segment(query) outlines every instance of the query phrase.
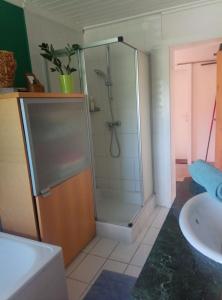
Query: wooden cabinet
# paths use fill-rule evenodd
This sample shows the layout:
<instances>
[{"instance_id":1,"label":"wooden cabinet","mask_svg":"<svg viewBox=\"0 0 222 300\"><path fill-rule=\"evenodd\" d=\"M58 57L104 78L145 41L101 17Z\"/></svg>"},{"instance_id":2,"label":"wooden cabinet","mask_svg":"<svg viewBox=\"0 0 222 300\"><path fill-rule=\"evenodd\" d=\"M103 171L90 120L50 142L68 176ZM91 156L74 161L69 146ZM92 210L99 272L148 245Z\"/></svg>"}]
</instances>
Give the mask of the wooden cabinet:
<instances>
[{"instance_id":1,"label":"wooden cabinet","mask_svg":"<svg viewBox=\"0 0 222 300\"><path fill-rule=\"evenodd\" d=\"M64 255L65 265L72 261L73 256L77 255L81 250L91 240L95 234L95 228L94 211L92 195L92 179L90 170L86 170L68 180L51 190L48 196L37 197L37 203L38 217L41 237L43 241L62 246L64 250L63 253Z\"/></svg>"},{"instance_id":2,"label":"wooden cabinet","mask_svg":"<svg viewBox=\"0 0 222 300\"><path fill-rule=\"evenodd\" d=\"M215 166L220 169L222 170L222 51L217 52L217 86L216 105L216 136L215 155Z\"/></svg>"},{"instance_id":3,"label":"wooden cabinet","mask_svg":"<svg viewBox=\"0 0 222 300\"><path fill-rule=\"evenodd\" d=\"M0 218L2 230L6 232L32 238L59 245L63 248L64 259L66 266L91 239L95 234L95 228L92 178L90 169L86 169L79 174L65 181L51 189L49 195L33 198L25 141L21 116L19 98L37 98L41 101L42 98L68 97L84 99L83 95L78 94L68 95L41 93L14 93L0 96L0 201Z\"/></svg>"},{"instance_id":4,"label":"wooden cabinet","mask_svg":"<svg viewBox=\"0 0 222 300\"><path fill-rule=\"evenodd\" d=\"M26 152L23 137L23 130L20 115L19 107L17 98L10 98L6 99L0 99L0 214L1 224L5 232L13 233L27 237L38 239L38 230L36 226L34 204L32 200L32 195L29 174L29 170L26 156Z\"/></svg>"}]
</instances>

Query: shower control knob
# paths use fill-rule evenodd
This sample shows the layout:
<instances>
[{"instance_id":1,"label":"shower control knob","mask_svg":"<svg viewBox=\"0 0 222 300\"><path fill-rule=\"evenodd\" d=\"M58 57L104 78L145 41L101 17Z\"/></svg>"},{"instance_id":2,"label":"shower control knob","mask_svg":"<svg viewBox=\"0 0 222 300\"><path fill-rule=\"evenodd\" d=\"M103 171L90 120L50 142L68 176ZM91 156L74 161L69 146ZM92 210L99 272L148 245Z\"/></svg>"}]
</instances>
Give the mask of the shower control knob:
<instances>
[{"instance_id":1,"label":"shower control knob","mask_svg":"<svg viewBox=\"0 0 222 300\"><path fill-rule=\"evenodd\" d=\"M117 121L113 123L115 124L113 125L117 126L121 126L121 122L119 121Z\"/></svg>"},{"instance_id":2,"label":"shower control knob","mask_svg":"<svg viewBox=\"0 0 222 300\"><path fill-rule=\"evenodd\" d=\"M120 121L117 121L113 122L107 122L108 127L111 129L111 128L121 126L121 122Z\"/></svg>"}]
</instances>

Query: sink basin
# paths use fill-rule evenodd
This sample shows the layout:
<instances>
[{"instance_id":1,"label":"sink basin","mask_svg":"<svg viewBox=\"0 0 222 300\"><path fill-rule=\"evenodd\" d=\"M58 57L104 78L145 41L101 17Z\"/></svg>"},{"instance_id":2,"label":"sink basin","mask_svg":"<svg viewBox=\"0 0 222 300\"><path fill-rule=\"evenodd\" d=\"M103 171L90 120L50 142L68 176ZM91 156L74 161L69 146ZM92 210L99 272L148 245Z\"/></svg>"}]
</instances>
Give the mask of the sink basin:
<instances>
[{"instance_id":1,"label":"sink basin","mask_svg":"<svg viewBox=\"0 0 222 300\"><path fill-rule=\"evenodd\" d=\"M180 214L179 221L180 227L185 237L188 241L193 247L204 255L213 260L219 263L222 263L222 203L210 197L208 193L202 193L190 199L183 207Z\"/></svg>"}]
</instances>

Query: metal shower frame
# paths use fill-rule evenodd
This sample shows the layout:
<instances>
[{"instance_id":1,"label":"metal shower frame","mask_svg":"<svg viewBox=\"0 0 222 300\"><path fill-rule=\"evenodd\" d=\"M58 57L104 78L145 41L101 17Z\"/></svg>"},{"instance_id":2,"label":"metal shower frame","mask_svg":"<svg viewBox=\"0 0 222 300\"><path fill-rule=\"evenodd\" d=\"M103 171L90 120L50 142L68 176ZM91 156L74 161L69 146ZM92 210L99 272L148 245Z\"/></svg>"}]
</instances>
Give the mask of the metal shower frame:
<instances>
[{"instance_id":1,"label":"metal shower frame","mask_svg":"<svg viewBox=\"0 0 222 300\"><path fill-rule=\"evenodd\" d=\"M80 91L86 95L87 115L87 121L88 125L90 150L91 162L92 169L93 175L94 197L94 203L96 219L97 219L96 194L95 196L96 189L95 168L93 162L93 154L92 150L93 148L92 131L90 117L89 107L88 90L86 72L86 67L85 63L84 50L97 47L102 46L119 43L123 44L129 47L135 51L135 63L136 85L137 111L138 141L139 163L140 185L140 190L142 198L141 204L141 208L143 207L145 202L144 195L143 173L142 154L142 149L141 130L140 123L141 125L140 114L140 108L139 85L139 72L138 53L142 50L139 50L135 47L125 41L123 36L116 37L91 43L86 45L77 51L77 60L79 73L80 87ZM49 74L48 69L48 64L46 60L44 60L44 65L46 77L46 83L47 91L51 90ZM66 56L65 49L59 49L55 51L60 58ZM138 214L129 222L133 224L136 219Z\"/></svg>"}]
</instances>

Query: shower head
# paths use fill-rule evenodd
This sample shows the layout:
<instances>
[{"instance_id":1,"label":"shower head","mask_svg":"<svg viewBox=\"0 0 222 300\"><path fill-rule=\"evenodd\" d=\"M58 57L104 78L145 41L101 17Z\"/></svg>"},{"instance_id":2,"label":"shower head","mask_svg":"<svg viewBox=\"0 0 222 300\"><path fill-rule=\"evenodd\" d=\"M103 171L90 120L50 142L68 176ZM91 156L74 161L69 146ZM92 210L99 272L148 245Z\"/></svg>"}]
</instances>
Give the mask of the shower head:
<instances>
[{"instance_id":1,"label":"shower head","mask_svg":"<svg viewBox=\"0 0 222 300\"><path fill-rule=\"evenodd\" d=\"M103 78L105 82L105 85L109 87L110 86L112 86L112 83L108 76L109 75L104 74L106 73L99 69L94 69L94 72L99 76Z\"/></svg>"},{"instance_id":2,"label":"shower head","mask_svg":"<svg viewBox=\"0 0 222 300\"><path fill-rule=\"evenodd\" d=\"M103 73L103 71L99 69L95 69L94 72L99 76L103 78L105 79L103 80L107 80L107 75L106 75L104 71Z\"/></svg>"}]
</instances>

